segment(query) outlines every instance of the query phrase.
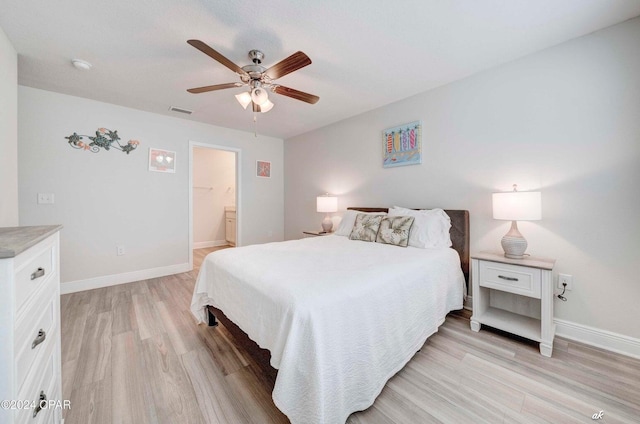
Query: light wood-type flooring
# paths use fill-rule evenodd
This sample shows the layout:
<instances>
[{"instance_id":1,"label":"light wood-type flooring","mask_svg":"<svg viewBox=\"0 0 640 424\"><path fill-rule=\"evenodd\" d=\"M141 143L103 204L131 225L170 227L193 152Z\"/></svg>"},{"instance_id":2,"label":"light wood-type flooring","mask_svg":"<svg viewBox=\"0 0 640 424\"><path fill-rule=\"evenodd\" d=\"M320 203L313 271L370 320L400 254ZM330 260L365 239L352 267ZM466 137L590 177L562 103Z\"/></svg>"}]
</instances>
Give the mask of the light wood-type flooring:
<instances>
[{"instance_id":1,"label":"light wood-type flooring","mask_svg":"<svg viewBox=\"0 0 640 424\"><path fill-rule=\"evenodd\" d=\"M214 328L195 324L188 308L199 265L206 254L214 249L195 250L193 272L61 296L63 397L71 401L72 409L65 414L65 424L116 423L168 423L287 423L288 419L273 405L268 387L255 366L222 325ZM588 423L640 423L640 361L557 338L552 359L540 356L537 345L492 331L471 332L467 313L449 315L437 334L433 335L403 370L390 379L371 408L351 415L348 423ZM601 411L602 420L593 421L591 417Z\"/></svg>"}]
</instances>

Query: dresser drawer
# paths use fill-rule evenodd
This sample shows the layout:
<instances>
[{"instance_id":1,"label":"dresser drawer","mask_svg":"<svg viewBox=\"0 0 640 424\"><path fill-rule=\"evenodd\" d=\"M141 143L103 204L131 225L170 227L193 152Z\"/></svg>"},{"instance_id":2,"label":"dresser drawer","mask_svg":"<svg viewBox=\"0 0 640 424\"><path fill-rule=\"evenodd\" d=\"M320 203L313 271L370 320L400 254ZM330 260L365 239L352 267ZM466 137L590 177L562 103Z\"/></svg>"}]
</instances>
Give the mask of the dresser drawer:
<instances>
[{"instance_id":1,"label":"dresser drawer","mask_svg":"<svg viewBox=\"0 0 640 424\"><path fill-rule=\"evenodd\" d=\"M54 243L49 242L40 244L25 252L24 258L21 258L20 264L16 263L15 290L15 306L17 311L52 277L56 274L56 253Z\"/></svg>"},{"instance_id":2,"label":"dresser drawer","mask_svg":"<svg viewBox=\"0 0 640 424\"><path fill-rule=\"evenodd\" d=\"M55 344L59 331L56 325L58 313L57 307L56 290L47 291L47 302L42 306L39 304L27 313L27 317L32 318L22 320L16 330L15 356L16 370L16 380L18 391L22 388L24 382L29 372L34 366L38 358L42 358L43 353L49 350L49 344Z\"/></svg>"},{"instance_id":3,"label":"dresser drawer","mask_svg":"<svg viewBox=\"0 0 640 424\"><path fill-rule=\"evenodd\" d=\"M479 286L484 287L491 288L503 291L535 298L541 298L541 273L540 269L507 264L484 261L479 261Z\"/></svg>"},{"instance_id":4,"label":"dresser drawer","mask_svg":"<svg viewBox=\"0 0 640 424\"><path fill-rule=\"evenodd\" d=\"M235 220L236 218L236 212L234 211L225 211L225 218L227 219L231 219Z\"/></svg>"},{"instance_id":5,"label":"dresser drawer","mask_svg":"<svg viewBox=\"0 0 640 424\"><path fill-rule=\"evenodd\" d=\"M17 393L20 393L18 399L34 401L39 402L41 392L43 392L47 399L59 400L60 395L57 391L56 373L55 372L56 368L57 354L55 349L49 349L48 355L38 368L34 379L29 382L24 388ZM42 409L35 418L33 417L34 409L25 409L17 411L17 423L39 423L43 417L48 415L47 409Z\"/></svg>"}]
</instances>

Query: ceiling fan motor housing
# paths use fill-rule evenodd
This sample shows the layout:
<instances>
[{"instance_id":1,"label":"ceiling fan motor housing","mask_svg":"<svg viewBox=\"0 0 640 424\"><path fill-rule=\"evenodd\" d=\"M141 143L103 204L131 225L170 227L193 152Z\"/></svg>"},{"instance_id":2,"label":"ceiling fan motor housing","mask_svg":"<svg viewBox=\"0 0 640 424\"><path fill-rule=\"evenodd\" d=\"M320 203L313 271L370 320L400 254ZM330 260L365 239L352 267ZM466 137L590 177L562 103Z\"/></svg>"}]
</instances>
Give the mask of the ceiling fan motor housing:
<instances>
[{"instance_id":1,"label":"ceiling fan motor housing","mask_svg":"<svg viewBox=\"0 0 640 424\"><path fill-rule=\"evenodd\" d=\"M263 74L266 70L266 68L260 65L254 64L256 65L247 65L241 68L248 74L249 78L255 80L259 80L262 78ZM244 82L248 82L248 78L246 81L243 79ZM243 75L241 75L242 79Z\"/></svg>"}]
</instances>

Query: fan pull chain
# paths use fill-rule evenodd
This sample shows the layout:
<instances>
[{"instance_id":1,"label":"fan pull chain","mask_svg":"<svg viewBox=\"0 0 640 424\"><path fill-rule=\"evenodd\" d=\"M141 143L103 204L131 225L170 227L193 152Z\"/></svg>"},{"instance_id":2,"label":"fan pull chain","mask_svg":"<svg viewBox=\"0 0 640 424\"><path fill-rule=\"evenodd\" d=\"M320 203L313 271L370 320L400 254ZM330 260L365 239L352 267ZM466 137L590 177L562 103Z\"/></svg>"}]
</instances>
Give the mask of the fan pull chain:
<instances>
[{"instance_id":1,"label":"fan pull chain","mask_svg":"<svg viewBox=\"0 0 640 424\"><path fill-rule=\"evenodd\" d=\"M257 138L257 115L254 111L253 119L254 125L254 137Z\"/></svg>"}]
</instances>

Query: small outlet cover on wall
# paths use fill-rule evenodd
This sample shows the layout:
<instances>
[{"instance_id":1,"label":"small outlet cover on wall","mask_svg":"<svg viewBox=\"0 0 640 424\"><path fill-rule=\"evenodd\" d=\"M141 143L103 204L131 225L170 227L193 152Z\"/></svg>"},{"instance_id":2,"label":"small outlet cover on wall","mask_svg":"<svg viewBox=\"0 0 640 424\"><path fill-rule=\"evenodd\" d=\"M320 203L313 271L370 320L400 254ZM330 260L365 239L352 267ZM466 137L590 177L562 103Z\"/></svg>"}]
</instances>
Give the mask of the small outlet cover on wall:
<instances>
[{"instance_id":1,"label":"small outlet cover on wall","mask_svg":"<svg viewBox=\"0 0 640 424\"><path fill-rule=\"evenodd\" d=\"M564 274L558 274L558 283L557 285L559 289L563 289L564 287L564 283L566 283L566 290L572 290L573 288L573 277L572 275Z\"/></svg>"},{"instance_id":2,"label":"small outlet cover on wall","mask_svg":"<svg viewBox=\"0 0 640 424\"><path fill-rule=\"evenodd\" d=\"M120 256L125 255L125 247L121 245L120 245L118 246L117 247L117 255Z\"/></svg>"}]
</instances>

